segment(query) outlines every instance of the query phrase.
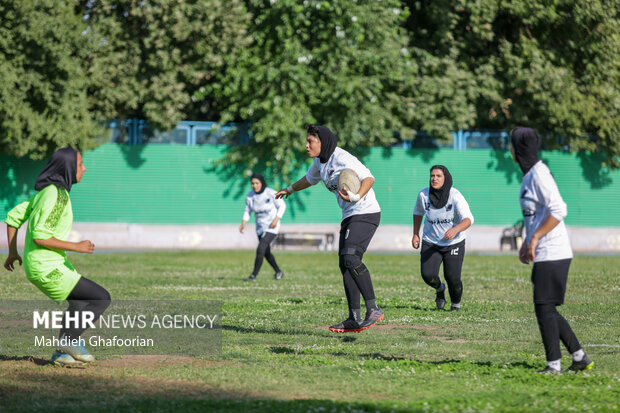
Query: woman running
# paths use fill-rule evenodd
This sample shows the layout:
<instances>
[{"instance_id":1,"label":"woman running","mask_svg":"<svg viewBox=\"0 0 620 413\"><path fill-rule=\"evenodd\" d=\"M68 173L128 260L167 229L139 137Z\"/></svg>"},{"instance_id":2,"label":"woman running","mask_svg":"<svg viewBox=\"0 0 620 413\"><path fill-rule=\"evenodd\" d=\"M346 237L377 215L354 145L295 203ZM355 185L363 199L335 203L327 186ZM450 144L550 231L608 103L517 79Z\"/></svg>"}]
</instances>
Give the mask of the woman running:
<instances>
[{"instance_id":1,"label":"woman running","mask_svg":"<svg viewBox=\"0 0 620 413\"><path fill-rule=\"evenodd\" d=\"M9 271L13 271L16 260L22 265L22 259L18 253L16 245L18 229L28 220L23 263L28 280L52 300L59 301L69 300L67 312L71 313L73 319L82 320L80 312L86 311L93 312L95 322L110 304L110 295L104 288L79 274L66 257L66 251L93 253L95 245L90 241L72 242L66 241L71 230L73 215L69 193L73 184L80 182L86 170L80 152L72 148L63 148L56 151L36 181L35 189L39 192L29 200L18 205L9 212L6 219L9 255L3 266ZM60 345L50 360L54 365L69 366L93 361L94 357L86 350L80 337L86 328L64 328L60 330L59 341Z\"/></svg>"},{"instance_id":2,"label":"woman running","mask_svg":"<svg viewBox=\"0 0 620 413\"><path fill-rule=\"evenodd\" d=\"M274 241L278 234L280 226L280 221L286 209L286 205L283 200L275 198L276 191L267 187L264 177L261 174L255 173L251 177L251 185L253 189L247 194L245 209L239 231L243 233L246 225L250 218L251 212L254 212L256 217L256 232L258 237L259 243L257 248L253 272L248 279L250 281L255 281L263 262L264 257L275 271L274 278L279 281L283 276L283 272L280 269L271 251L270 245Z\"/></svg>"},{"instance_id":3,"label":"woman running","mask_svg":"<svg viewBox=\"0 0 620 413\"><path fill-rule=\"evenodd\" d=\"M419 231L423 217L426 215L423 232L421 255L421 271L423 280L436 291L435 301L437 309L442 310L446 304L445 295L446 285L439 279L439 267L443 263L444 277L447 283L451 301L451 311L460 311L463 288L461 280L461 273L465 250L465 230L471 226L474 220L468 204L463 196L457 189L452 187L452 177L446 166L436 165L430 169L430 186L419 193L414 211L414 234L412 240L412 245L416 250L420 245Z\"/></svg>"},{"instance_id":4,"label":"woman running","mask_svg":"<svg viewBox=\"0 0 620 413\"><path fill-rule=\"evenodd\" d=\"M537 154L541 146L541 138L533 128L518 127L511 134L510 148L514 161L518 163L524 175L520 192L520 203L524 219L526 238L519 252L519 260L525 264L533 262L531 279L533 286L533 297L536 315L546 354L547 365L540 373L561 373L561 360L560 339L572 355L573 361L568 370L577 371L591 369L594 364L586 355L569 324L555 307L563 305L569 268L573 255L567 231L563 221L567 214L567 207L562 198L555 181L548 167L539 159Z\"/></svg>"},{"instance_id":5,"label":"woman running","mask_svg":"<svg viewBox=\"0 0 620 413\"><path fill-rule=\"evenodd\" d=\"M343 278L345 293L348 301L349 315L347 319L328 328L334 332L358 332L371 327L384 317L383 311L377 306L369 270L361 260L380 222L380 208L372 188L374 178L368 169L354 156L337 146L337 138L326 126L307 125L306 149L308 156L314 158L314 162L305 176L287 188L279 191L276 195L277 198L288 197L294 192L303 190L318 183L322 180L329 191L335 194L339 205L342 210L342 218L339 242L339 265ZM355 194L350 191L344 192L338 189L339 176L343 169L351 169L356 172L361 182L360 190ZM365 319L361 318L360 292L364 298L366 307Z\"/></svg>"}]
</instances>

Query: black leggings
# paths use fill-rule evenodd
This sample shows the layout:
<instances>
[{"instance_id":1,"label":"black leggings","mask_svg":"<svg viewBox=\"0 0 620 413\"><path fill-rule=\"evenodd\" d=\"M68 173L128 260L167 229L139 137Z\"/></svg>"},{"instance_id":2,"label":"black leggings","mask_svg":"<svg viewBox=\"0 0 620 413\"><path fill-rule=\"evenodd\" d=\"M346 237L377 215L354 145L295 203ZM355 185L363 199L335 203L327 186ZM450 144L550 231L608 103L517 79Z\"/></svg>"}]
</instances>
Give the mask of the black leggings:
<instances>
[{"instance_id":1,"label":"black leggings","mask_svg":"<svg viewBox=\"0 0 620 413\"><path fill-rule=\"evenodd\" d=\"M555 304L535 304L535 311L545 350L547 361L554 361L561 358L560 339L571 354L582 348L581 345L566 319L557 311Z\"/></svg>"},{"instance_id":2,"label":"black leggings","mask_svg":"<svg viewBox=\"0 0 620 413\"><path fill-rule=\"evenodd\" d=\"M567 279L571 259L564 260L538 262L534 264L532 271L532 281L534 289L534 297L535 311L546 354L547 361L554 361L561 358L560 339L571 354L582 348L579 341L565 318L555 308L563 303L566 289Z\"/></svg>"},{"instance_id":3,"label":"black leggings","mask_svg":"<svg viewBox=\"0 0 620 413\"><path fill-rule=\"evenodd\" d=\"M259 238L259 244L256 251L256 255L254 267L252 274L257 276L259 272L263 262L263 258L266 258L268 262L273 268L276 272L280 272L280 269L277 264L275 258L271 252L270 245L277 236L277 234L270 233L265 231Z\"/></svg>"},{"instance_id":4,"label":"black leggings","mask_svg":"<svg viewBox=\"0 0 620 413\"><path fill-rule=\"evenodd\" d=\"M354 215L343 220L341 224L339 243L339 265L343 278L343 282L346 296L348 302L349 310L361 308L360 292L366 302L376 299L370 274L366 266L362 262L363 255L372 239L380 221L380 213L369 214Z\"/></svg>"},{"instance_id":5,"label":"black leggings","mask_svg":"<svg viewBox=\"0 0 620 413\"><path fill-rule=\"evenodd\" d=\"M96 283L82 276L67 298L69 305L66 312L71 313L73 318L82 311L91 311L94 315L93 323L98 320L102 313L107 309L111 302L111 297L107 290ZM86 326L81 325L78 327L71 325L71 328L63 328L60 333L60 337L65 335L72 339L76 339L80 337L82 333L86 330ZM77 316L77 320L81 320L81 316Z\"/></svg>"},{"instance_id":6,"label":"black leggings","mask_svg":"<svg viewBox=\"0 0 620 413\"><path fill-rule=\"evenodd\" d=\"M440 246L423 241L421 252L421 271L424 281L430 286L436 289L441 288L441 281L439 277L439 267L443 261L444 276L447 283L451 301L451 303L456 304L460 303L462 296L463 289L461 279L462 266L465 252L465 240L456 244L447 246Z\"/></svg>"}]
</instances>

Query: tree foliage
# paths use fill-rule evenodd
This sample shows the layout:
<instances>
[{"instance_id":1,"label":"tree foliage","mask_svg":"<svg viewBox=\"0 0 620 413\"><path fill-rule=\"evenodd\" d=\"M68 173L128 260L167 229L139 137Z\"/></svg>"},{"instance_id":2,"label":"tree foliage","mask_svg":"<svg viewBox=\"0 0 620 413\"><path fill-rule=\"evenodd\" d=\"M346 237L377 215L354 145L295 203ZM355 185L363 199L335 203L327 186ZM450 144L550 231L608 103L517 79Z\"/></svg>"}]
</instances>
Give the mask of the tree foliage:
<instances>
[{"instance_id":1,"label":"tree foliage","mask_svg":"<svg viewBox=\"0 0 620 413\"><path fill-rule=\"evenodd\" d=\"M476 128L508 129L524 123L547 135L547 146L606 153L608 165L619 166L620 146L620 51L619 0L381 0L75 0L67 2L23 0L0 0L0 148L6 153L39 157L61 145L92 146L97 130L94 120L138 117L161 129L170 129L181 119L232 121L250 123L253 138L248 146L230 149L223 162L253 168L261 161L277 175L287 176L302 163L304 123L326 123L338 134L342 146L352 149L389 144L398 131L406 139L420 129L447 140L452 130Z\"/></svg>"},{"instance_id":2,"label":"tree foliage","mask_svg":"<svg viewBox=\"0 0 620 413\"><path fill-rule=\"evenodd\" d=\"M236 65L208 90L218 99L225 102L222 121L250 121L253 138L248 147L231 149L223 163L245 164L252 169L261 159L268 159L267 166L277 173L286 176L299 165L305 142L304 124L309 123L328 124L340 139L339 146L354 148L392 143L394 132L404 127L399 113L407 98L401 94L402 86L411 77L412 69L401 24L406 14L398 1L363 1L337 0L333 1L249 0L245 3L253 18L249 33L253 40Z\"/></svg>"},{"instance_id":3,"label":"tree foliage","mask_svg":"<svg viewBox=\"0 0 620 413\"><path fill-rule=\"evenodd\" d=\"M95 1L81 0L77 11L84 16L89 25L89 35L94 41L86 60L90 79L89 94L93 113L97 119L124 118L144 118L152 126L164 130L173 129L180 120L203 118L210 120L217 119L223 109L215 99L204 99L199 103L193 98L195 93L203 91L205 86L217 81L217 76L226 70L228 65L235 63L238 52L250 43L246 33L249 18L242 3L238 0L159 0L139 1L101 0Z\"/></svg>"},{"instance_id":4,"label":"tree foliage","mask_svg":"<svg viewBox=\"0 0 620 413\"><path fill-rule=\"evenodd\" d=\"M406 25L411 37L412 53L418 65L418 74L411 92L415 102L425 102L428 106L415 112L414 126L445 135L447 128L510 128L522 124L531 126L548 135L547 148L558 142L574 151L585 150L606 152L609 165L618 166L620 147L620 32L617 24L620 10L619 1L585 0L512 1L500 0L426 0L406 2L413 12Z\"/></svg>"},{"instance_id":5,"label":"tree foliage","mask_svg":"<svg viewBox=\"0 0 620 413\"><path fill-rule=\"evenodd\" d=\"M22 0L18 1L0 0L0 80L0 152L17 156L28 155L35 159L40 159L58 147L69 145L85 149L97 144L92 137L97 134L97 125L92 119L86 91L89 82L84 69L82 52L88 42L81 33L87 28L79 17L74 15L72 7L68 3L51 0Z\"/></svg>"}]
</instances>

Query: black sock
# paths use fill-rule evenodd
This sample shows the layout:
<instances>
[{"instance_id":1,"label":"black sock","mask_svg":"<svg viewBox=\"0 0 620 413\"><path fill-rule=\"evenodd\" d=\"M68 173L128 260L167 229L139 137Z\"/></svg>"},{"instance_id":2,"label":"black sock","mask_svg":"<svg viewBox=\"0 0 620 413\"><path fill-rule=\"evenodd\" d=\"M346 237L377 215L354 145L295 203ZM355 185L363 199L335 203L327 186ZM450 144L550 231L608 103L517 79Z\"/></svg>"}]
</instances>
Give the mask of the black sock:
<instances>
[{"instance_id":1,"label":"black sock","mask_svg":"<svg viewBox=\"0 0 620 413\"><path fill-rule=\"evenodd\" d=\"M366 300L365 302L367 311L377 310L379 308L376 303L376 299L371 299L373 300Z\"/></svg>"},{"instance_id":2,"label":"black sock","mask_svg":"<svg viewBox=\"0 0 620 413\"><path fill-rule=\"evenodd\" d=\"M358 323L362 321L361 316L361 309L349 309L349 319L355 320Z\"/></svg>"}]
</instances>

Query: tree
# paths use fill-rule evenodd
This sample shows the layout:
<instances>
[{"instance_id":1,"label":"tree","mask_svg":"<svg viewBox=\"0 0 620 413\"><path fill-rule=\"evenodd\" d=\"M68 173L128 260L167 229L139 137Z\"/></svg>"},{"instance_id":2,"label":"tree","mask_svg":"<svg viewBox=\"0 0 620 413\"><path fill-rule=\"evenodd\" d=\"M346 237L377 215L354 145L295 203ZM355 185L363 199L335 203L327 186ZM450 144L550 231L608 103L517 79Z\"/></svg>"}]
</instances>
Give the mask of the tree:
<instances>
[{"instance_id":1,"label":"tree","mask_svg":"<svg viewBox=\"0 0 620 413\"><path fill-rule=\"evenodd\" d=\"M79 9L89 26L88 35L96 40L96 46L90 49L87 59L88 72L90 79L89 92L93 113L97 119L124 118L144 118L151 126L164 130L172 129L182 119L217 119L223 109L218 101L205 94L205 98L198 102L192 99L195 93L203 91L219 78L228 66L236 64L238 54L249 42L246 32L249 17L240 0L159 0L137 1L103 0L97 1L79 0Z\"/></svg>"},{"instance_id":2,"label":"tree","mask_svg":"<svg viewBox=\"0 0 620 413\"><path fill-rule=\"evenodd\" d=\"M262 160L266 160L265 166L279 176L288 177L301 163L305 139L304 124L309 123L327 124L340 138L339 144L350 149L392 143L394 132L403 129L401 113L407 111L407 97L402 94L405 84L411 81L413 67L406 46L408 41L400 25L407 14L398 1L338 0L333 1L247 0L245 5L253 18L248 29L253 42L243 51L236 65L224 73L221 81L215 82L196 96L201 99L211 96L222 103L222 121L250 121L253 138L248 146L230 149L220 165L243 165L251 170Z\"/></svg>"},{"instance_id":3,"label":"tree","mask_svg":"<svg viewBox=\"0 0 620 413\"><path fill-rule=\"evenodd\" d=\"M86 92L87 78L83 64L82 51L87 47L88 39L81 35L87 26L74 14L70 3L51 0L24 0L20 1L0 0L0 106L0 152L20 157L27 155L34 159L41 159L59 147L70 146L86 149L96 144L97 125L92 119Z\"/></svg>"},{"instance_id":4,"label":"tree","mask_svg":"<svg viewBox=\"0 0 620 413\"><path fill-rule=\"evenodd\" d=\"M620 10L619 1L585 0L514 1L498 0L460 0L456 2L445 0L405 1L413 12L405 26L411 34L411 48L418 64L418 75L411 91L414 102L423 102L413 119L415 125L446 137L448 129L476 128L511 128L520 124L527 124L548 135L547 147L562 145L573 151L587 150L606 152L608 165L617 166L620 153L620 74L617 67L620 56L620 31L617 24Z\"/></svg>"}]
</instances>

